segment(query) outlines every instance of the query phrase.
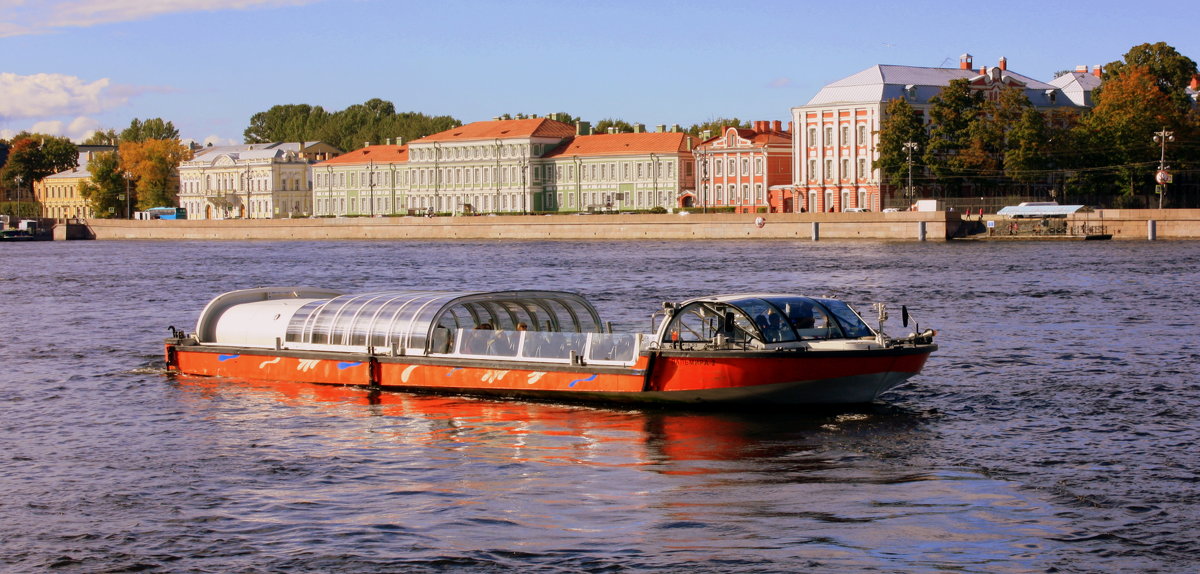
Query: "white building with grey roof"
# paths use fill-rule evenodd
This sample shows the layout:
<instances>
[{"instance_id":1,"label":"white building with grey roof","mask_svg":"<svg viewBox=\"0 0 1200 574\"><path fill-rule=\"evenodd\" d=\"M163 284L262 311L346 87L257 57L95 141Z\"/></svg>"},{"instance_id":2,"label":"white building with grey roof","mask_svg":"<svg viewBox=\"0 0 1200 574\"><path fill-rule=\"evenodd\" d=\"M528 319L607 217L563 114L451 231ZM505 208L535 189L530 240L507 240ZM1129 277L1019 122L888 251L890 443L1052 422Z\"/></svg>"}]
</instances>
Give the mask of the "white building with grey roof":
<instances>
[{"instance_id":1,"label":"white building with grey roof","mask_svg":"<svg viewBox=\"0 0 1200 574\"><path fill-rule=\"evenodd\" d=\"M1047 83L1008 70L1006 58L1000 58L998 66L974 68L971 54L963 54L958 68L933 68L891 65L877 65L824 86L807 104L793 108L793 206L798 211L841 211L848 208L864 208L877 211L887 206L892 189L881 181L880 172L876 167L878 135L888 101L904 98L922 117L927 117L931 99L956 79L967 79L972 88L984 92L986 97L995 98L1005 88L1020 88L1037 109L1074 108L1091 105L1091 92L1100 84L1098 74L1071 72Z\"/></svg>"},{"instance_id":2,"label":"white building with grey roof","mask_svg":"<svg viewBox=\"0 0 1200 574\"><path fill-rule=\"evenodd\" d=\"M342 151L322 142L274 142L276 143L211 146L197 150L193 158L179 165L179 206L187 209L188 219L277 218L309 216L313 213L311 162L339 155Z\"/></svg>"}]
</instances>

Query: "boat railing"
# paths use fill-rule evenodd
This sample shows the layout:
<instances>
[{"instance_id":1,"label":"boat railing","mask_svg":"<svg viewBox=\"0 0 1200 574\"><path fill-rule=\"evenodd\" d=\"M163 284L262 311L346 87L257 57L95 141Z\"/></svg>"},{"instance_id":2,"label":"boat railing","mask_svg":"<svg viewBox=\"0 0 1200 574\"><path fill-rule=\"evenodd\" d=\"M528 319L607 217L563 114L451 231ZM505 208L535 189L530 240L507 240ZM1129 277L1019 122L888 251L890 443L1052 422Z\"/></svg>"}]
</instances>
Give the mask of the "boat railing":
<instances>
[{"instance_id":1,"label":"boat railing","mask_svg":"<svg viewBox=\"0 0 1200 574\"><path fill-rule=\"evenodd\" d=\"M466 357L481 358L501 358L526 361L569 364L580 363L603 365L631 365L636 363L641 345L641 334L625 333L574 333L534 331L474 330L459 330L449 354Z\"/></svg>"}]
</instances>

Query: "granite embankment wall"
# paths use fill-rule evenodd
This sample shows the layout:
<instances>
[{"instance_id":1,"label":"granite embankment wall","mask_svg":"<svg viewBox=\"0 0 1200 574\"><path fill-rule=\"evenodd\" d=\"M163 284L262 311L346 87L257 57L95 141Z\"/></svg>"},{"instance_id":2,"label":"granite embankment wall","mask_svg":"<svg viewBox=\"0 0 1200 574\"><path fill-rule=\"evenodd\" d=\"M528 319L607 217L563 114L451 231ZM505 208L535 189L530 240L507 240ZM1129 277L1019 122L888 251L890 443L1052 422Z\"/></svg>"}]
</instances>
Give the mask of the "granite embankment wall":
<instances>
[{"instance_id":1,"label":"granite embankment wall","mask_svg":"<svg viewBox=\"0 0 1200 574\"><path fill-rule=\"evenodd\" d=\"M755 214L670 214L515 216L279 219L275 220L90 220L85 223L87 236L101 240L138 239L165 240L282 240L417 239L421 240L468 239L554 240L721 239L751 238L778 239L813 238L813 224L817 222L820 239L920 240L919 234L923 223L926 241L943 241L958 228L959 220L955 214L939 212L895 213L763 214L765 225L758 227Z\"/></svg>"},{"instance_id":2,"label":"granite embankment wall","mask_svg":"<svg viewBox=\"0 0 1200 574\"><path fill-rule=\"evenodd\" d=\"M897 213L848 213L764 214L765 224L760 228L755 223L755 214L623 215L584 215L468 217L331 218L267 220L190 220L186 221L90 220L80 225L57 225L55 239L244 240L331 240L364 239L427 240L460 239L560 240L715 239L813 239L815 223L819 238L832 240L853 239L904 241L920 241L923 223L925 241L944 241L953 236L961 223L957 212L905 212ZM1101 226L1116 239L1147 240L1149 220L1155 222L1156 239L1200 239L1200 210L1104 210L1070 217L1071 225Z\"/></svg>"}]
</instances>

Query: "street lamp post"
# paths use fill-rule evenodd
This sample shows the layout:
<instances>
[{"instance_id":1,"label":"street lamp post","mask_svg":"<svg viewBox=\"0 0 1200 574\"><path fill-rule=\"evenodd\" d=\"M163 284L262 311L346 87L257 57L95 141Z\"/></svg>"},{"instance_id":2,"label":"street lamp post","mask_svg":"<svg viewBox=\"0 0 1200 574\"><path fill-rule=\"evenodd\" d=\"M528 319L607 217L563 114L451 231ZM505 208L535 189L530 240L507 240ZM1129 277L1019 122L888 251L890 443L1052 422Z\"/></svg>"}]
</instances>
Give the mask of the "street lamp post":
<instances>
[{"instance_id":1,"label":"street lamp post","mask_svg":"<svg viewBox=\"0 0 1200 574\"><path fill-rule=\"evenodd\" d=\"M1168 142L1174 142L1173 132L1165 129L1154 133L1153 141L1160 144L1160 161L1156 178L1159 194L1159 209L1163 209L1163 199L1166 193L1166 185L1172 180L1165 164L1165 147Z\"/></svg>"},{"instance_id":2,"label":"street lamp post","mask_svg":"<svg viewBox=\"0 0 1200 574\"><path fill-rule=\"evenodd\" d=\"M250 206L251 202L251 167L248 162L245 170L244 183L246 194L246 202L244 207L245 211L245 218L247 219L251 218Z\"/></svg>"},{"instance_id":3,"label":"street lamp post","mask_svg":"<svg viewBox=\"0 0 1200 574\"><path fill-rule=\"evenodd\" d=\"M903 143L903 147L907 153L908 182L907 183L907 194L910 207L912 205L914 194L912 183L912 153L918 148L918 144L912 141Z\"/></svg>"},{"instance_id":4,"label":"street lamp post","mask_svg":"<svg viewBox=\"0 0 1200 574\"><path fill-rule=\"evenodd\" d=\"M131 191L130 184L133 178L133 174L126 170L122 175L126 182L125 205L125 218L130 219L130 197Z\"/></svg>"},{"instance_id":5,"label":"street lamp post","mask_svg":"<svg viewBox=\"0 0 1200 574\"><path fill-rule=\"evenodd\" d=\"M14 179L16 183L17 208L16 210L15 217L17 221L18 227L21 217L21 185L23 181L23 177L20 175L16 175Z\"/></svg>"},{"instance_id":6,"label":"street lamp post","mask_svg":"<svg viewBox=\"0 0 1200 574\"><path fill-rule=\"evenodd\" d=\"M374 204L375 170L375 165L373 159L369 161L368 168L368 184L369 190L370 214L372 217L375 215Z\"/></svg>"}]
</instances>

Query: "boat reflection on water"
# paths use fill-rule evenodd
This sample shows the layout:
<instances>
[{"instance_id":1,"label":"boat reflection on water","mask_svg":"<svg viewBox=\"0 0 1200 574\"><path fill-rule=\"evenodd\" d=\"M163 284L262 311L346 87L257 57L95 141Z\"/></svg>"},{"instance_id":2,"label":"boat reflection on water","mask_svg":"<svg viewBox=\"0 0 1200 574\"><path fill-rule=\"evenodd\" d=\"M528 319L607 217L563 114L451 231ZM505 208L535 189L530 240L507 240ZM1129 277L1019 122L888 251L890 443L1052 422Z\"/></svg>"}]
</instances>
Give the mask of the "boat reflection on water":
<instances>
[{"instance_id":1,"label":"boat reflection on water","mask_svg":"<svg viewBox=\"0 0 1200 574\"><path fill-rule=\"evenodd\" d=\"M867 424L896 431L914 426L915 416L885 405L844 406L837 409L764 412L640 409L487 399L483 398L372 391L361 387L176 375L174 379L184 388L205 395L243 394L274 400L293 409L306 406L333 409L327 414L338 417L383 417L390 419L382 428L372 425L373 432L388 432L408 444L440 448L474 446L506 450L505 458L520 461L629 465L663 465L655 471L665 473L696 474L707 472L711 462L797 456L798 451L810 468L823 467L819 453L833 436Z\"/></svg>"}]
</instances>

